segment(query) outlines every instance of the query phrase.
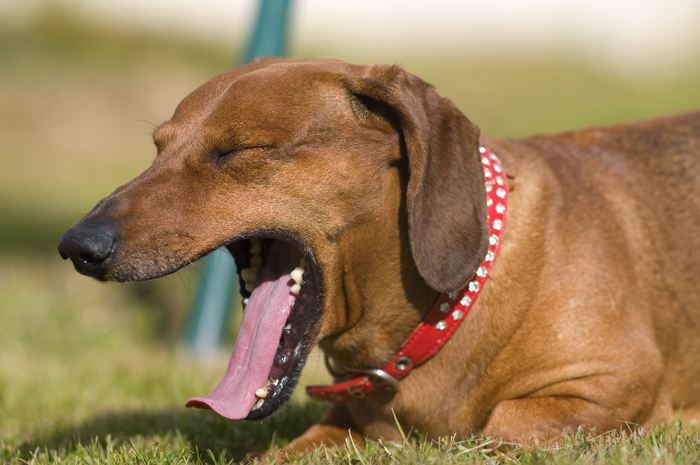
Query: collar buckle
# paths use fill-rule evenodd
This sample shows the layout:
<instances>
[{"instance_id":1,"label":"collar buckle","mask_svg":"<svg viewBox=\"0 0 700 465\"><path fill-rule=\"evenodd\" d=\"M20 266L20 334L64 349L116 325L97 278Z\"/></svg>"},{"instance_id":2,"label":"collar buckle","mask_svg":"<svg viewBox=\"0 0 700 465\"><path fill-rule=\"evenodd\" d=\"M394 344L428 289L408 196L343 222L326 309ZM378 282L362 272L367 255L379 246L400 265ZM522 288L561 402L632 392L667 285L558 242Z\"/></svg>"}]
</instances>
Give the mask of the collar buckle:
<instances>
[{"instance_id":1,"label":"collar buckle","mask_svg":"<svg viewBox=\"0 0 700 465\"><path fill-rule=\"evenodd\" d=\"M346 377L350 374L354 373L359 374L368 375L372 383L376 386L382 388L387 387L396 392L399 392L399 383L397 379L387 372L380 369L371 369L353 368L342 365L339 372L338 368L333 363L327 353L324 352L324 362L328 371L333 377L338 378Z\"/></svg>"},{"instance_id":2,"label":"collar buckle","mask_svg":"<svg viewBox=\"0 0 700 465\"><path fill-rule=\"evenodd\" d=\"M347 367L343 367L348 371L346 372L357 373L367 375L371 378L371 381L376 387L383 388L387 387L396 392L400 389L398 380L388 373L380 369L363 369Z\"/></svg>"}]
</instances>

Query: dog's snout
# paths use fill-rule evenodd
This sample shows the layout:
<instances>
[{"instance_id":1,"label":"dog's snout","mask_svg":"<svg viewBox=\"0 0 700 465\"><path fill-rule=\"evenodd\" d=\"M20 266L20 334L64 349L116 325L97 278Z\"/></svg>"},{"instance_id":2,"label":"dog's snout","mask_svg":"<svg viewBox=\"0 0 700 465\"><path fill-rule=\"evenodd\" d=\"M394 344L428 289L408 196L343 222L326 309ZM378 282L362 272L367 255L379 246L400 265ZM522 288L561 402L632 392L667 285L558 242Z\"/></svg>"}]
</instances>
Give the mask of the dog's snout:
<instances>
[{"instance_id":1,"label":"dog's snout","mask_svg":"<svg viewBox=\"0 0 700 465\"><path fill-rule=\"evenodd\" d=\"M115 248L117 236L115 229L110 223L102 222L89 222L82 224L76 224L64 234L58 245L58 251L64 260L70 258L75 268L79 273L99 279L105 276Z\"/></svg>"}]
</instances>

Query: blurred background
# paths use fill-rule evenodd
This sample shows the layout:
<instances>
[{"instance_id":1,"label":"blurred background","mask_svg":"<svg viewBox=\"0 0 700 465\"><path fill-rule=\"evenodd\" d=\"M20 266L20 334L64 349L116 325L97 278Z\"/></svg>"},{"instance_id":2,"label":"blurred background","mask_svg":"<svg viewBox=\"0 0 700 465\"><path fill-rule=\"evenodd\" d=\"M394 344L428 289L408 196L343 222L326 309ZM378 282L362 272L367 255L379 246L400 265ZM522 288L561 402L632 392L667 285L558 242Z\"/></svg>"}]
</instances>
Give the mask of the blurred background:
<instances>
[{"instance_id":1,"label":"blurred background","mask_svg":"<svg viewBox=\"0 0 700 465\"><path fill-rule=\"evenodd\" d=\"M154 282L128 285L102 284L81 276L59 258L55 247L62 233L106 195L144 170L156 156L150 134L155 126L169 118L180 100L196 87L239 61L254 22L258 2L251 0L208 1L182 0L0 0L0 444L29 447L66 443L77 435L144 434L156 411L161 421L174 421L178 427L207 413L184 411L187 398L208 393L220 379L232 347L232 336L215 360L200 362L185 356L179 348L186 313L201 278L194 266ZM700 108L700 3L696 0L623 0L499 0L488 2L436 0L356 0L352 1L294 0L291 9L289 56L325 55L357 63L397 63L436 86L440 95L451 98L486 134L514 137L643 119ZM323 377L322 362L315 354L301 383Z\"/></svg>"}]
</instances>

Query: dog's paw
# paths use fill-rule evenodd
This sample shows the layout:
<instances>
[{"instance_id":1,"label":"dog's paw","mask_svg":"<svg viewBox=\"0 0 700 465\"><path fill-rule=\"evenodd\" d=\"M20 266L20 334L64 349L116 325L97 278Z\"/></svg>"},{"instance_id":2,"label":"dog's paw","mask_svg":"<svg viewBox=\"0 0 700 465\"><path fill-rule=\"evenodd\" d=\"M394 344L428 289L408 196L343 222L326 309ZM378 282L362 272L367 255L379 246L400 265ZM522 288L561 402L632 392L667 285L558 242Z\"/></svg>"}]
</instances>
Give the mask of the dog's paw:
<instances>
[{"instance_id":1,"label":"dog's paw","mask_svg":"<svg viewBox=\"0 0 700 465\"><path fill-rule=\"evenodd\" d=\"M338 449L346 449L351 446L360 449L365 449L365 440L359 433L328 425L314 425L304 434L281 449L270 449L262 453L249 454L249 457L264 463L288 463L300 458L321 452L329 458L336 455Z\"/></svg>"}]
</instances>

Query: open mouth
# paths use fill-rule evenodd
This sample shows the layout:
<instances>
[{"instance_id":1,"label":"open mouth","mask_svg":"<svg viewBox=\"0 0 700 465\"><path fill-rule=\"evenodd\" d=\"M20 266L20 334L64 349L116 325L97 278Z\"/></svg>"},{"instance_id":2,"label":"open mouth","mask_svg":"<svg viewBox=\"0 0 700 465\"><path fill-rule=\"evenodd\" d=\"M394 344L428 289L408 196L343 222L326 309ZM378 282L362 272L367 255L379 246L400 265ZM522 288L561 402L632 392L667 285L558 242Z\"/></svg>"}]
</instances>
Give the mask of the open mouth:
<instances>
[{"instance_id":1,"label":"open mouth","mask_svg":"<svg viewBox=\"0 0 700 465\"><path fill-rule=\"evenodd\" d=\"M281 407L291 396L311 347L320 293L320 270L311 251L302 252L302 248L287 240L262 238L250 238L226 245L235 259L239 274L244 307L243 318L227 370L217 387L207 397L190 399L185 406L213 410L226 418L255 420L266 417Z\"/></svg>"}]
</instances>

